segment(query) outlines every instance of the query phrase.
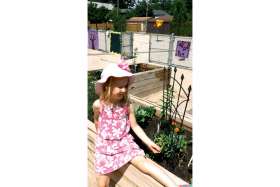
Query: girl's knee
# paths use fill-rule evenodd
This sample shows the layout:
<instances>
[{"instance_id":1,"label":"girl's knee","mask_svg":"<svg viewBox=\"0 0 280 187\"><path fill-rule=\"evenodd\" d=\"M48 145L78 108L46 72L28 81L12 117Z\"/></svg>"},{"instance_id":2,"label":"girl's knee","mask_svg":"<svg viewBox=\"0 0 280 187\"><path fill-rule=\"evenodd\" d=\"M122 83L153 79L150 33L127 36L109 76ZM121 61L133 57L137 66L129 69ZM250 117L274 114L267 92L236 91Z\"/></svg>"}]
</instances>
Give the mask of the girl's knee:
<instances>
[{"instance_id":1,"label":"girl's knee","mask_svg":"<svg viewBox=\"0 0 280 187\"><path fill-rule=\"evenodd\" d=\"M150 163L145 159L142 160L138 162L138 167L142 172L146 174L150 174L151 173L151 169L150 168L152 167L151 163Z\"/></svg>"},{"instance_id":2,"label":"girl's knee","mask_svg":"<svg viewBox=\"0 0 280 187\"><path fill-rule=\"evenodd\" d=\"M138 157L136 157L130 162L134 165L142 172L149 175L153 172L155 166L144 157L140 156Z\"/></svg>"},{"instance_id":3,"label":"girl's knee","mask_svg":"<svg viewBox=\"0 0 280 187\"><path fill-rule=\"evenodd\" d=\"M109 187L109 183L105 181L98 181L98 187Z\"/></svg>"},{"instance_id":4,"label":"girl's knee","mask_svg":"<svg viewBox=\"0 0 280 187\"><path fill-rule=\"evenodd\" d=\"M110 178L107 176L101 176L97 177L97 179L98 187L109 187Z\"/></svg>"},{"instance_id":5,"label":"girl's knee","mask_svg":"<svg viewBox=\"0 0 280 187\"><path fill-rule=\"evenodd\" d=\"M151 163L147 162L148 161L143 161L142 165L143 167L143 171L142 172L146 174L151 174L151 169L150 168L152 167Z\"/></svg>"},{"instance_id":6,"label":"girl's knee","mask_svg":"<svg viewBox=\"0 0 280 187\"><path fill-rule=\"evenodd\" d=\"M98 182L98 187L108 187L106 183L104 182Z\"/></svg>"}]
</instances>

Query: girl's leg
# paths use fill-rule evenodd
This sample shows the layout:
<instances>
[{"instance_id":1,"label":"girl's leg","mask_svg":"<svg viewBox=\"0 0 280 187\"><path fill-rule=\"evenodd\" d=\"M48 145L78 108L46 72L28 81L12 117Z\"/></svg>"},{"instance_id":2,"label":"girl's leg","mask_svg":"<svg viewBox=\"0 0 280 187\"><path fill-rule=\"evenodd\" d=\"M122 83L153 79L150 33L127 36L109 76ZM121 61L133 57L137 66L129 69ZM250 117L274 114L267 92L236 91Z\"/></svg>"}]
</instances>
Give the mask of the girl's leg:
<instances>
[{"instance_id":1,"label":"girl's leg","mask_svg":"<svg viewBox=\"0 0 280 187\"><path fill-rule=\"evenodd\" d=\"M150 175L151 176L159 182L165 186L170 187L176 187L175 181L174 183L171 178L167 175L158 167L152 163L147 159L143 156L138 156L136 157L130 161L131 163L141 171L146 174Z\"/></svg>"},{"instance_id":2,"label":"girl's leg","mask_svg":"<svg viewBox=\"0 0 280 187\"><path fill-rule=\"evenodd\" d=\"M106 175L98 175L97 177L97 181L98 187L109 187L110 177Z\"/></svg>"}]
</instances>

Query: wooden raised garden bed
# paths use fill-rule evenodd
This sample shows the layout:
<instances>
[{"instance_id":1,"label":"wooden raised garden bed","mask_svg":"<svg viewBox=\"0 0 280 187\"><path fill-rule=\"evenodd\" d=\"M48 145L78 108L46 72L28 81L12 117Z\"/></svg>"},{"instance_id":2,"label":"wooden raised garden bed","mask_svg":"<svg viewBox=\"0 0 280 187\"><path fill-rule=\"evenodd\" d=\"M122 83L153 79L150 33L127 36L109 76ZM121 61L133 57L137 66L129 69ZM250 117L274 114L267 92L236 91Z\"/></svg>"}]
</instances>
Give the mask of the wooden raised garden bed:
<instances>
[{"instance_id":1,"label":"wooden raised garden bed","mask_svg":"<svg viewBox=\"0 0 280 187\"><path fill-rule=\"evenodd\" d=\"M145 94L146 95L157 92L163 89L163 85L168 83L168 81L164 81L164 77L166 76L167 78L167 70L165 74L164 73L164 68L159 66L148 64L141 63L136 65L136 68L134 65L130 65L130 68L132 72L133 72L135 77L135 81L130 87L129 93L136 96Z\"/></svg>"}]
</instances>

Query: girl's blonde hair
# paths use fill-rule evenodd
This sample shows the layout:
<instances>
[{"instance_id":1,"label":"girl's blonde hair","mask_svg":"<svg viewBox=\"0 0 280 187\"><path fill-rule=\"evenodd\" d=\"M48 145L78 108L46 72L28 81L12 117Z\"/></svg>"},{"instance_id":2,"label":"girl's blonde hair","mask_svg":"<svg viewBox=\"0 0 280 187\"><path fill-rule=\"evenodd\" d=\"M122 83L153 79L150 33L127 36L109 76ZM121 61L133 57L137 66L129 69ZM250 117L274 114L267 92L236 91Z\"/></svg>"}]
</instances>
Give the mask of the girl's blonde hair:
<instances>
[{"instance_id":1,"label":"girl's blonde hair","mask_svg":"<svg viewBox=\"0 0 280 187\"><path fill-rule=\"evenodd\" d=\"M114 77L109 77L107 81L103 84L102 90L100 94L100 100L104 101L105 102L111 102L112 87L112 83L114 79ZM120 102L122 103L120 104L128 104L129 102L128 93L127 91L123 98Z\"/></svg>"}]
</instances>

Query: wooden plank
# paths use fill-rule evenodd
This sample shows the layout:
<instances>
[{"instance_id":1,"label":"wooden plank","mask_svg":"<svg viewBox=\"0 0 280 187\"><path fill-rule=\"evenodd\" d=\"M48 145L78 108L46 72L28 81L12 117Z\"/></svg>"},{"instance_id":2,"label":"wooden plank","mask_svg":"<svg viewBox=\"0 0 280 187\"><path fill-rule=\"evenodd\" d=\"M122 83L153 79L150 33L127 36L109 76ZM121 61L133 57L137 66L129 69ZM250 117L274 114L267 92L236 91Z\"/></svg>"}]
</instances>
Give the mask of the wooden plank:
<instances>
[{"instance_id":1,"label":"wooden plank","mask_svg":"<svg viewBox=\"0 0 280 187\"><path fill-rule=\"evenodd\" d=\"M95 144L96 134L89 131L91 130L88 130L88 131L88 138L90 142L91 140L91 143Z\"/></svg>"},{"instance_id":2,"label":"wooden plank","mask_svg":"<svg viewBox=\"0 0 280 187\"><path fill-rule=\"evenodd\" d=\"M88 140L88 149L92 151L95 151L95 143L90 140Z\"/></svg>"},{"instance_id":3,"label":"wooden plank","mask_svg":"<svg viewBox=\"0 0 280 187\"><path fill-rule=\"evenodd\" d=\"M136 73L135 76L135 82L130 86L129 91L130 94L137 95L141 93L144 93L148 91L151 92L154 88L155 90L162 89L163 89L164 73L163 68L159 68L161 69L156 69L145 72ZM167 82L166 83L167 85Z\"/></svg>"},{"instance_id":4,"label":"wooden plank","mask_svg":"<svg viewBox=\"0 0 280 187\"><path fill-rule=\"evenodd\" d=\"M163 86L158 86L160 87L156 87L150 90L146 90L141 92L133 93L133 95L138 97L143 98L148 96L156 92L163 92L162 87ZM162 97L159 98L162 99Z\"/></svg>"},{"instance_id":5,"label":"wooden plank","mask_svg":"<svg viewBox=\"0 0 280 187\"><path fill-rule=\"evenodd\" d=\"M88 187L97 187L97 183L96 176L95 172L89 168L88 169Z\"/></svg>"},{"instance_id":6,"label":"wooden plank","mask_svg":"<svg viewBox=\"0 0 280 187\"><path fill-rule=\"evenodd\" d=\"M110 175L110 179L120 186L125 187L136 187L138 186L137 181L133 181L128 175L124 173L120 170L120 169L116 171Z\"/></svg>"},{"instance_id":7,"label":"wooden plank","mask_svg":"<svg viewBox=\"0 0 280 187\"><path fill-rule=\"evenodd\" d=\"M163 83L162 81L158 81L158 84L154 83L156 84L147 84L142 86L136 87L132 89L129 91L131 95L132 94L135 95L135 94L140 93L145 91L149 91L153 89L163 88L161 87L163 87Z\"/></svg>"},{"instance_id":8,"label":"wooden plank","mask_svg":"<svg viewBox=\"0 0 280 187\"><path fill-rule=\"evenodd\" d=\"M94 170L94 158L91 158L93 157L89 155L88 160L88 168L89 168L93 170Z\"/></svg>"},{"instance_id":9,"label":"wooden plank","mask_svg":"<svg viewBox=\"0 0 280 187\"><path fill-rule=\"evenodd\" d=\"M140 96L144 97L148 95L150 94L148 93L159 92L157 91L162 91L162 85L159 85L162 83L158 83L160 84L153 86L155 87L150 88L146 87L147 88L143 87L130 91L130 94L138 97L142 97Z\"/></svg>"},{"instance_id":10,"label":"wooden plank","mask_svg":"<svg viewBox=\"0 0 280 187\"><path fill-rule=\"evenodd\" d=\"M163 67L158 65L158 64L144 63L138 63L138 65L142 68L147 68L148 70L152 70L156 68L160 68L163 69Z\"/></svg>"},{"instance_id":11,"label":"wooden plank","mask_svg":"<svg viewBox=\"0 0 280 187\"><path fill-rule=\"evenodd\" d=\"M131 90L136 89L139 87L144 87L148 85L153 85L153 86L157 85L161 83L161 87L163 87L163 81L158 78L154 77L154 78L147 79L133 83L131 86Z\"/></svg>"},{"instance_id":12,"label":"wooden plank","mask_svg":"<svg viewBox=\"0 0 280 187\"><path fill-rule=\"evenodd\" d=\"M152 160L148 158L146 159L148 159L164 171L164 173L170 177L176 184L182 186L182 187L185 186L187 187L189 184L183 180L172 173L164 168L163 167Z\"/></svg>"},{"instance_id":13,"label":"wooden plank","mask_svg":"<svg viewBox=\"0 0 280 187\"><path fill-rule=\"evenodd\" d=\"M162 80L163 80L164 76L164 72L162 68L158 68L156 69L143 72L136 73L134 74L135 78L135 82L141 81L147 79L154 78L158 78Z\"/></svg>"},{"instance_id":14,"label":"wooden plank","mask_svg":"<svg viewBox=\"0 0 280 187\"><path fill-rule=\"evenodd\" d=\"M147 73L143 72L136 73L134 74L135 80L135 82L140 81L146 79L155 78L156 77L156 73L155 75L154 70L153 72L149 71L150 72L145 72Z\"/></svg>"},{"instance_id":15,"label":"wooden plank","mask_svg":"<svg viewBox=\"0 0 280 187\"><path fill-rule=\"evenodd\" d=\"M94 162L95 154L94 150L88 150L88 160L92 162L93 164Z\"/></svg>"},{"instance_id":16,"label":"wooden plank","mask_svg":"<svg viewBox=\"0 0 280 187\"><path fill-rule=\"evenodd\" d=\"M141 172L135 167L131 164L127 164L127 165L119 170L119 171L122 175L127 177L129 180L134 181L135 184L140 187L162 187L162 185L157 181L150 176L145 174Z\"/></svg>"},{"instance_id":17,"label":"wooden plank","mask_svg":"<svg viewBox=\"0 0 280 187\"><path fill-rule=\"evenodd\" d=\"M96 133L96 129L94 123L89 120L88 121L88 129L95 133Z\"/></svg>"}]
</instances>

